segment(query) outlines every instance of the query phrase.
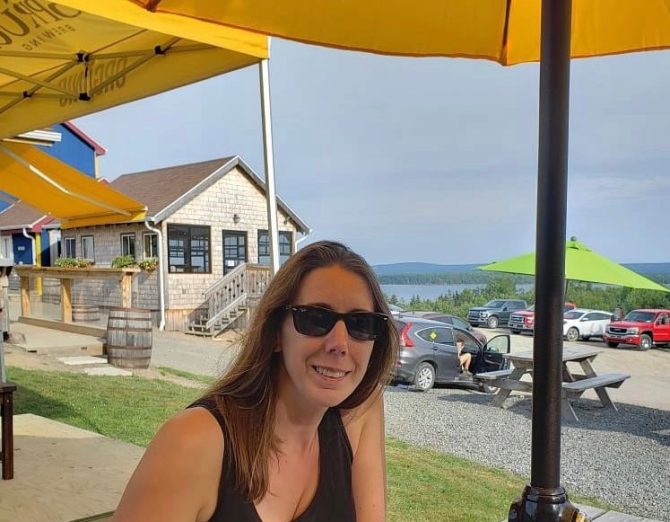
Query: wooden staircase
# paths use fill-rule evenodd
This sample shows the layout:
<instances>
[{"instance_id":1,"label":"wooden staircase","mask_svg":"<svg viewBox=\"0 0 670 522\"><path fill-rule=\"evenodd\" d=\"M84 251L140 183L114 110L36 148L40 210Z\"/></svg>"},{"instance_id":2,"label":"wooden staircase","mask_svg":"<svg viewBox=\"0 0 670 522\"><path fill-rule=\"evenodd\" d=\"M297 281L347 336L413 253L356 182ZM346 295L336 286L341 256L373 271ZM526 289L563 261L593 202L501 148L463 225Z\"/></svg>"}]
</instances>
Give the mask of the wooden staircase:
<instances>
[{"instance_id":1,"label":"wooden staircase","mask_svg":"<svg viewBox=\"0 0 670 522\"><path fill-rule=\"evenodd\" d=\"M204 296L207 307L207 314L189 323L186 333L202 336L215 337L224 331L249 310L253 308L264 292L270 280L270 267L263 265L243 263L224 276L204 292Z\"/></svg>"}]
</instances>

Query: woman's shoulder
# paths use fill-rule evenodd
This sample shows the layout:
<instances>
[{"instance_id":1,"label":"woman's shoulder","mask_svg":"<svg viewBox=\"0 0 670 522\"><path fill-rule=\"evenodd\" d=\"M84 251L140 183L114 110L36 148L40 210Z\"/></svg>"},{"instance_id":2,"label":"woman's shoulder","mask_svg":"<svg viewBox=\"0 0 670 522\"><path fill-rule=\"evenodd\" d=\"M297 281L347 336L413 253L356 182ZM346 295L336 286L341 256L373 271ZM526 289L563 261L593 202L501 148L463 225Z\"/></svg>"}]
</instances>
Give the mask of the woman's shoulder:
<instances>
[{"instance_id":1,"label":"woman's shoulder","mask_svg":"<svg viewBox=\"0 0 670 522\"><path fill-rule=\"evenodd\" d=\"M379 425L383 425L383 390L380 385L365 401L355 408L347 409L341 409L340 412L344 426L348 435L353 452L356 454L361 435L367 430L372 429Z\"/></svg>"},{"instance_id":2,"label":"woman's shoulder","mask_svg":"<svg viewBox=\"0 0 670 522\"><path fill-rule=\"evenodd\" d=\"M204 406L196 405L183 410L172 417L161 427L156 437L163 439L169 443L177 445L183 450L196 452L205 450L206 447L223 448L223 432L215 412Z\"/></svg>"},{"instance_id":3,"label":"woman's shoulder","mask_svg":"<svg viewBox=\"0 0 670 522\"><path fill-rule=\"evenodd\" d=\"M134 521L151 520L178 520L188 518L199 520L208 520L203 514L212 512L216 504L218 486L222 467L224 446L222 430L212 413L201 407L192 407L177 414L164 423L152 440L125 491L114 520Z\"/></svg>"}]
</instances>

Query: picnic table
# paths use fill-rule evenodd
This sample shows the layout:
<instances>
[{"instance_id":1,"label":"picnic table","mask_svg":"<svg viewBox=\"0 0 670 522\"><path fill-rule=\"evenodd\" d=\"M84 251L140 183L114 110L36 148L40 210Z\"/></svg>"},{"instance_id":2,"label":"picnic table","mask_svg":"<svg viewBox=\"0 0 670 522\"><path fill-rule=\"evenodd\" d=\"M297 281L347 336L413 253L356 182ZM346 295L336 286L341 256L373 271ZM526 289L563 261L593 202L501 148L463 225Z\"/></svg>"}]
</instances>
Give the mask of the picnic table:
<instances>
[{"instance_id":1,"label":"picnic table","mask_svg":"<svg viewBox=\"0 0 670 522\"><path fill-rule=\"evenodd\" d=\"M589 389L594 389L602 405L607 408L617 410L608 393L607 388L618 388L631 375L620 373L613 373L597 374L591 363L602 350L594 349L564 348L562 359L562 404L564 413L570 416L575 420L579 420L570 401L578 398ZM499 388L492 401L493 406L502 407L512 391L532 392L533 386L532 378L533 372L533 350L515 353L505 354L505 358L512 363L513 368L477 374L476 379L487 381L489 385ZM571 366L576 365L582 370L582 374L573 373ZM531 380L521 380L525 376L529 376Z\"/></svg>"}]
</instances>

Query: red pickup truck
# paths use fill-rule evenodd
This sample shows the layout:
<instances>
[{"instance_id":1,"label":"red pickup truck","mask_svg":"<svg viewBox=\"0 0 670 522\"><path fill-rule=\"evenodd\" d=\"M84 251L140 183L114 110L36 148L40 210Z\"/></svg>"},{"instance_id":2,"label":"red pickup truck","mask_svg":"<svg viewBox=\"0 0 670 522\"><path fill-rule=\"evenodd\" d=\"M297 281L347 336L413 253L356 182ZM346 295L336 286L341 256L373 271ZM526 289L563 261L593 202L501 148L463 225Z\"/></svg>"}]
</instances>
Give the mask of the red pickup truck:
<instances>
[{"instance_id":1,"label":"red pickup truck","mask_svg":"<svg viewBox=\"0 0 670 522\"><path fill-rule=\"evenodd\" d=\"M620 344L628 344L637 345L640 350L649 350L653 345L664 346L670 343L670 310L660 309L640 309L629 312L621 321L610 322L602 339L611 347L615 348Z\"/></svg>"},{"instance_id":2,"label":"red pickup truck","mask_svg":"<svg viewBox=\"0 0 670 522\"><path fill-rule=\"evenodd\" d=\"M522 332L528 332L533 333L534 329L534 304L525 310L514 312L510 317L508 324L509 328L514 335ZM564 313L568 311L577 308L575 304L567 301L564 305Z\"/></svg>"}]
</instances>

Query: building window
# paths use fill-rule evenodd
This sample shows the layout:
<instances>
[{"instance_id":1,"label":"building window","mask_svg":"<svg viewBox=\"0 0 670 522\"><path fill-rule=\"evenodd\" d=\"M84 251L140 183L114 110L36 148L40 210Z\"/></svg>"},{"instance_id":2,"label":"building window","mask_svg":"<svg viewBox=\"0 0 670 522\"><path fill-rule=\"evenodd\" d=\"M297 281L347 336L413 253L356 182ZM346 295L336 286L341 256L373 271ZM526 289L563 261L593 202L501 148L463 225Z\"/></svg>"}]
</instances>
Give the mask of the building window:
<instances>
[{"instance_id":1,"label":"building window","mask_svg":"<svg viewBox=\"0 0 670 522\"><path fill-rule=\"evenodd\" d=\"M168 263L170 272L189 273L211 273L210 244L210 226L168 225Z\"/></svg>"},{"instance_id":2,"label":"building window","mask_svg":"<svg viewBox=\"0 0 670 522\"><path fill-rule=\"evenodd\" d=\"M135 258L135 233L125 233L121 235L121 256L131 256Z\"/></svg>"},{"instance_id":3,"label":"building window","mask_svg":"<svg viewBox=\"0 0 670 522\"><path fill-rule=\"evenodd\" d=\"M11 259L13 259L12 240L12 236L2 236L0 244L0 257Z\"/></svg>"},{"instance_id":4,"label":"building window","mask_svg":"<svg viewBox=\"0 0 670 522\"><path fill-rule=\"evenodd\" d=\"M258 230L258 264L270 265L271 261L270 254L270 244L268 230ZM279 231L279 252L280 264L282 264L289 258L292 253L293 245L292 236L292 232L288 231Z\"/></svg>"},{"instance_id":5,"label":"building window","mask_svg":"<svg viewBox=\"0 0 670 522\"><path fill-rule=\"evenodd\" d=\"M89 260L93 262L95 261L94 248L94 238L91 234L87 236L81 236L82 256L84 259Z\"/></svg>"},{"instance_id":6,"label":"building window","mask_svg":"<svg viewBox=\"0 0 670 522\"><path fill-rule=\"evenodd\" d=\"M64 253L66 258L76 258L76 238L72 237L63 238L65 249Z\"/></svg>"},{"instance_id":7,"label":"building window","mask_svg":"<svg viewBox=\"0 0 670 522\"><path fill-rule=\"evenodd\" d=\"M143 237L144 241L144 249L143 254L145 259L152 258L158 258L158 235L155 233L145 233Z\"/></svg>"}]
</instances>

